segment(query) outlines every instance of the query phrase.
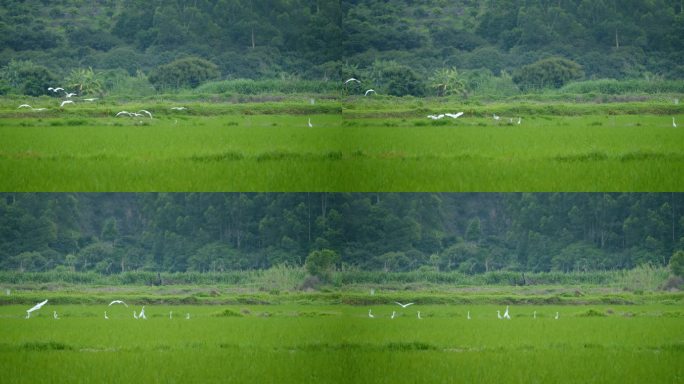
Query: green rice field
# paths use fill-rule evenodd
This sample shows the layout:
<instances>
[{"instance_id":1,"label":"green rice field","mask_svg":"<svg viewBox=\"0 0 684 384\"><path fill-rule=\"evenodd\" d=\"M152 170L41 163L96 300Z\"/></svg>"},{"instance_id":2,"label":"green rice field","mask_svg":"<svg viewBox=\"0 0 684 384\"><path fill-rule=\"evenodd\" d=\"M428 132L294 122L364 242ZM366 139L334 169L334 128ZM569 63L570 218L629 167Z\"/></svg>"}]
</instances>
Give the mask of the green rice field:
<instances>
[{"instance_id":1,"label":"green rice field","mask_svg":"<svg viewBox=\"0 0 684 384\"><path fill-rule=\"evenodd\" d=\"M0 365L3 383L43 383L134 382L165 383L203 382L208 383L295 383L310 382L333 383L385 383L408 382L452 383L469 382L552 383L675 383L684 381L684 313L678 305L547 306L515 305L511 307L511 320L498 320L495 312L506 308L502 305L414 305L404 309L396 305L361 306L296 304L276 305L253 304L205 306L146 305L147 320L135 320L132 313L142 306L62 305L49 303L27 320L24 316L28 306L8 305L0 307ZM369 308L376 318L367 317ZM53 311L57 311L59 319L53 319Z\"/></svg>"},{"instance_id":2,"label":"green rice field","mask_svg":"<svg viewBox=\"0 0 684 384\"><path fill-rule=\"evenodd\" d=\"M632 109L572 111L553 116L554 109L541 107L527 111L504 106L471 108L459 119L428 120L425 116L440 107L390 110L387 104L382 111L367 109L338 112L333 105L295 108L290 105L225 107L199 103L187 112L169 112L169 105L148 107L156 118L114 118L118 109L134 110L143 106L122 104L60 111L16 111L16 107L5 105L0 112L0 191L422 191L684 191L684 130L672 127L672 116L684 123L684 114L632 114ZM494 121L491 110L501 113L502 120Z\"/></svg>"}]
</instances>

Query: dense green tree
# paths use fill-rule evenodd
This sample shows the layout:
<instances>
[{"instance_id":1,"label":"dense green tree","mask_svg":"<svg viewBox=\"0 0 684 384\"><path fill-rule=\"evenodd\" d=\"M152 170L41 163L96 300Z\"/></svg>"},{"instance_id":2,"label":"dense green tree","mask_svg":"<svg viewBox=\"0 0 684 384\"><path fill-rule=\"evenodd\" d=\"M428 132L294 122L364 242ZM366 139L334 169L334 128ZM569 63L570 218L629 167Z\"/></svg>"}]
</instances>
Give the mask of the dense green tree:
<instances>
[{"instance_id":1,"label":"dense green tree","mask_svg":"<svg viewBox=\"0 0 684 384\"><path fill-rule=\"evenodd\" d=\"M513 81L519 85L522 89L547 88L559 88L570 81L581 79L584 75L580 65L572 61L561 58L548 58L523 67L513 75Z\"/></svg>"},{"instance_id":2,"label":"dense green tree","mask_svg":"<svg viewBox=\"0 0 684 384\"><path fill-rule=\"evenodd\" d=\"M158 67L149 75L149 81L158 89L194 88L208 80L217 78L219 75L218 67L212 62L200 58L192 57L179 59L167 64Z\"/></svg>"}]
</instances>

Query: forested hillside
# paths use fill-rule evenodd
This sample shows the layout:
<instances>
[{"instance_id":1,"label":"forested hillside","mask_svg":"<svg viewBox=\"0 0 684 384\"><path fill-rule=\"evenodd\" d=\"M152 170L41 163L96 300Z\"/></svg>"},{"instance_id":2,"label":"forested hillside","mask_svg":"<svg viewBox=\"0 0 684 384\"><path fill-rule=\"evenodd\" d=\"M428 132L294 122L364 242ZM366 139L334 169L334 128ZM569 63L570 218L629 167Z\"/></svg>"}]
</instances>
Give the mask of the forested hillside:
<instances>
[{"instance_id":1,"label":"forested hillside","mask_svg":"<svg viewBox=\"0 0 684 384\"><path fill-rule=\"evenodd\" d=\"M103 83L119 81L122 75L145 77L163 65L185 56L207 59L217 67L216 79L261 78L325 80L339 81L345 76L363 76L367 83L397 95L387 83L397 78L433 79L438 85L446 70L475 71L460 79L472 85L493 76L500 77L509 88L511 77L522 87L546 86L538 80L525 80L524 66L549 58L559 57L571 60L574 66L567 80L586 78L684 78L684 65L681 61L684 50L684 6L681 0L486 0L420 0L216 0L172 1L110 0L86 1L4 0L0 9L0 65L3 69L4 92L21 82L20 70L37 66L47 69L40 79L80 78L74 71L93 69ZM430 84L422 84L403 93L422 95Z\"/></svg>"},{"instance_id":2,"label":"forested hillside","mask_svg":"<svg viewBox=\"0 0 684 384\"><path fill-rule=\"evenodd\" d=\"M5 194L0 195L0 264L4 270L43 271L55 268L106 273L134 270L193 271L217 271L265 268L278 264L301 265L313 250L332 249L340 258L340 265L356 266L371 270L404 271L424 268L475 273L496 270L548 271L578 271L629 268L643 264L666 265L675 250L684 248L684 193L645 194L623 193L598 194L582 193L526 194L383 194L300 193L120 194Z\"/></svg>"}]
</instances>

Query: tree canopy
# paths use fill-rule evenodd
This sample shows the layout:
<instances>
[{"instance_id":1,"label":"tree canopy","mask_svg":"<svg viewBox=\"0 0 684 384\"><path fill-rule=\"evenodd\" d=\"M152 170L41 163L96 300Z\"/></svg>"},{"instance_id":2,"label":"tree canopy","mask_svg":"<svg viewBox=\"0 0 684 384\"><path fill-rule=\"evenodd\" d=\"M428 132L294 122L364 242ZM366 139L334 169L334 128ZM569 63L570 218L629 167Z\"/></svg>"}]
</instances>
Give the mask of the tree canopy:
<instances>
[{"instance_id":1,"label":"tree canopy","mask_svg":"<svg viewBox=\"0 0 684 384\"><path fill-rule=\"evenodd\" d=\"M332 263L373 270L400 271L429 268L477 273L496 270L534 271L584 271L630 268L648 263L661 266L681 264L679 259L670 263L671 256L684 248L684 193L584 193L483 194L433 193L178 193L56 194L0 193L0 268L7 270L42 271L57 268L81 271L95 271L106 274L132 270L191 271L203 272L268 268L280 264L307 266L323 276Z\"/></svg>"}]
</instances>

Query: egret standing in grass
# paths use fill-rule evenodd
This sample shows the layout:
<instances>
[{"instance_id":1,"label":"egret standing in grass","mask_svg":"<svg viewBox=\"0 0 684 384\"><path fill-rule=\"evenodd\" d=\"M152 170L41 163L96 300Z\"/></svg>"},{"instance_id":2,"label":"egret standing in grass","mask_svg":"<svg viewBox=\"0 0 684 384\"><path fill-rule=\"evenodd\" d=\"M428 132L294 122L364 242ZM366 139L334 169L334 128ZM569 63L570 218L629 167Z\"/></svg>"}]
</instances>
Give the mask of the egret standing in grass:
<instances>
[{"instance_id":1,"label":"egret standing in grass","mask_svg":"<svg viewBox=\"0 0 684 384\"><path fill-rule=\"evenodd\" d=\"M186 320L189 320L190 318L190 314L188 313L186 313Z\"/></svg>"},{"instance_id":2,"label":"egret standing in grass","mask_svg":"<svg viewBox=\"0 0 684 384\"><path fill-rule=\"evenodd\" d=\"M107 321L109 318L107 314L107 311L104 311L104 317Z\"/></svg>"},{"instance_id":3,"label":"egret standing in grass","mask_svg":"<svg viewBox=\"0 0 684 384\"><path fill-rule=\"evenodd\" d=\"M501 120L500 119L500 116L499 116L495 114L493 114L493 119L497 121Z\"/></svg>"},{"instance_id":4,"label":"egret standing in grass","mask_svg":"<svg viewBox=\"0 0 684 384\"><path fill-rule=\"evenodd\" d=\"M517 125L520 125L522 120L521 117L518 117Z\"/></svg>"},{"instance_id":5,"label":"egret standing in grass","mask_svg":"<svg viewBox=\"0 0 684 384\"><path fill-rule=\"evenodd\" d=\"M144 312L145 306L143 306L140 313L139 312L138 318L141 318L146 320L147 319L145 314Z\"/></svg>"},{"instance_id":6,"label":"egret standing in grass","mask_svg":"<svg viewBox=\"0 0 684 384\"><path fill-rule=\"evenodd\" d=\"M467 320L471 320L470 312L468 310L467 315Z\"/></svg>"},{"instance_id":7,"label":"egret standing in grass","mask_svg":"<svg viewBox=\"0 0 684 384\"><path fill-rule=\"evenodd\" d=\"M498 319L503 319L503 318L500 313L500 310L497 310L497 315Z\"/></svg>"},{"instance_id":8,"label":"egret standing in grass","mask_svg":"<svg viewBox=\"0 0 684 384\"><path fill-rule=\"evenodd\" d=\"M171 321L172 317L172 311L170 311L169 314L169 318Z\"/></svg>"},{"instance_id":9,"label":"egret standing in grass","mask_svg":"<svg viewBox=\"0 0 684 384\"><path fill-rule=\"evenodd\" d=\"M56 311L53 311L53 318L55 319L59 319L58 315Z\"/></svg>"},{"instance_id":10,"label":"egret standing in grass","mask_svg":"<svg viewBox=\"0 0 684 384\"><path fill-rule=\"evenodd\" d=\"M26 319L30 318L31 311L32 312L38 310L48 302L47 298L46 300L37 304L33 307L27 310L27 314Z\"/></svg>"},{"instance_id":11,"label":"egret standing in grass","mask_svg":"<svg viewBox=\"0 0 684 384\"><path fill-rule=\"evenodd\" d=\"M558 320L559 318L559 312L556 312L555 319Z\"/></svg>"},{"instance_id":12,"label":"egret standing in grass","mask_svg":"<svg viewBox=\"0 0 684 384\"><path fill-rule=\"evenodd\" d=\"M536 311L534 311L533 314L533 319L536 319Z\"/></svg>"},{"instance_id":13,"label":"egret standing in grass","mask_svg":"<svg viewBox=\"0 0 684 384\"><path fill-rule=\"evenodd\" d=\"M672 124L673 128L677 128L677 125L675 121L675 117L672 117Z\"/></svg>"},{"instance_id":14,"label":"egret standing in grass","mask_svg":"<svg viewBox=\"0 0 684 384\"><path fill-rule=\"evenodd\" d=\"M507 306L506 309L505 314L504 312L503 318L511 320L509 319L511 319L509 313L509 306Z\"/></svg>"},{"instance_id":15,"label":"egret standing in grass","mask_svg":"<svg viewBox=\"0 0 684 384\"><path fill-rule=\"evenodd\" d=\"M374 318L375 317L372 313L372 309L369 309L368 313L368 317L370 318Z\"/></svg>"},{"instance_id":16,"label":"egret standing in grass","mask_svg":"<svg viewBox=\"0 0 684 384\"><path fill-rule=\"evenodd\" d=\"M417 311L417 317L418 319L422 319L420 313L420 311Z\"/></svg>"},{"instance_id":17,"label":"egret standing in grass","mask_svg":"<svg viewBox=\"0 0 684 384\"><path fill-rule=\"evenodd\" d=\"M396 311L393 311L392 316L391 314L391 319L394 319L396 316Z\"/></svg>"},{"instance_id":18,"label":"egret standing in grass","mask_svg":"<svg viewBox=\"0 0 684 384\"><path fill-rule=\"evenodd\" d=\"M311 120L309 117L308 122L308 127L311 128L313 127L313 123L312 125Z\"/></svg>"},{"instance_id":19,"label":"egret standing in grass","mask_svg":"<svg viewBox=\"0 0 684 384\"><path fill-rule=\"evenodd\" d=\"M136 311L134 309L133 315L134 319L138 320L137 319L139 318Z\"/></svg>"}]
</instances>

